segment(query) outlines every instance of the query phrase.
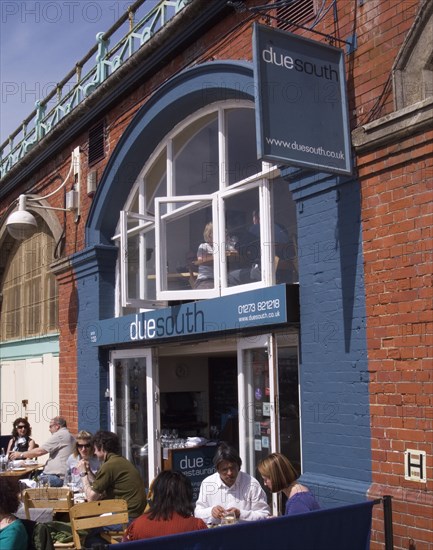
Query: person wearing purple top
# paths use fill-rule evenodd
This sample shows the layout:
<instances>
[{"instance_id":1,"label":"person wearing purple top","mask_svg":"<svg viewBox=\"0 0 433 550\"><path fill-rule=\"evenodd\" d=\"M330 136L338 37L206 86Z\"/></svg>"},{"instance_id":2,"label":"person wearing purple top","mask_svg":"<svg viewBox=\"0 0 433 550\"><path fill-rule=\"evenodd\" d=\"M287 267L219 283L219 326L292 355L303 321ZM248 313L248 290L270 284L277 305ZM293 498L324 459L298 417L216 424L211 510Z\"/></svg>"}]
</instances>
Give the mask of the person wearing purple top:
<instances>
[{"instance_id":1,"label":"person wearing purple top","mask_svg":"<svg viewBox=\"0 0 433 550\"><path fill-rule=\"evenodd\" d=\"M263 479L264 485L272 492L278 492L282 491L287 497L285 511L285 515L292 515L320 509L320 505L307 487L298 482L298 474L287 457L279 453L272 453L260 462L257 467L259 472Z\"/></svg>"}]
</instances>

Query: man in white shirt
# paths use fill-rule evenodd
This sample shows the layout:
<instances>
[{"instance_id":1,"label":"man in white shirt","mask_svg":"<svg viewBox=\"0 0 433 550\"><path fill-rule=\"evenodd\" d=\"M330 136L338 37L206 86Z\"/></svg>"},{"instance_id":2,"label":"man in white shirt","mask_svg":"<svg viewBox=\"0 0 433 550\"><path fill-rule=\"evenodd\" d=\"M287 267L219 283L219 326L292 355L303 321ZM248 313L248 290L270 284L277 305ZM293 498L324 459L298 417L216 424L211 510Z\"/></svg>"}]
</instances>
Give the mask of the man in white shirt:
<instances>
[{"instance_id":1,"label":"man in white shirt","mask_svg":"<svg viewBox=\"0 0 433 550\"><path fill-rule=\"evenodd\" d=\"M240 471L242 462L237 452L226 444L222 444L217 450L213 462L217 472L205 478L201 484L198 499L196 503L195 516L202 519L208 523L219 523L228 514L234 514L237 519L243 521L253 521L267 518L270 514L270 509L267 502L265 493L258 481L247 473Z\"/></svg>"}]
</instances>

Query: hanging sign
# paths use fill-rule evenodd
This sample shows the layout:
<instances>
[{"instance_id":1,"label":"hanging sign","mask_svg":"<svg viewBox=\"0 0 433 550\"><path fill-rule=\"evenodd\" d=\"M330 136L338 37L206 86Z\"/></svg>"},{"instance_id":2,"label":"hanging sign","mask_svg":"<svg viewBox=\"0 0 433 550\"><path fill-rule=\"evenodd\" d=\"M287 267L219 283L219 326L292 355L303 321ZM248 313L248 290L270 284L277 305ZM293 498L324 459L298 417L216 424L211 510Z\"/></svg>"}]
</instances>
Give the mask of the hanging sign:
<instances>
[{"instance_id":1,"label":"hanging sign","mask_svg":"<svg viewBox=\"0 0 433 550\"><path fill-rule=\"evenodd\" d=\"M340 49L287 32L254 23L253 44L257 101L256 117L258 157L267 161L310 168L316 170L347 175L352 173L351 145L345 82L344 53Z\"/></svg>"}]
</instances>

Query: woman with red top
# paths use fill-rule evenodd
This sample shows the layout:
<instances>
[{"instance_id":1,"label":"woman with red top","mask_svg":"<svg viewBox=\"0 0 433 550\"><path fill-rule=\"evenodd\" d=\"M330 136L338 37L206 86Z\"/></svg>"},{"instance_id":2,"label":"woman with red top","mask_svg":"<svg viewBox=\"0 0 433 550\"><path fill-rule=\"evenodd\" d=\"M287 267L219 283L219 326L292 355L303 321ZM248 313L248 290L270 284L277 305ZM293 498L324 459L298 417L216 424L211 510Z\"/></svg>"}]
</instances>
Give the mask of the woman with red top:
<instances>
[{"instance_id":1,"label":"woman with red top","mask_svg":"<svg viewBox=\"0 0 433 550\"><path fill-rule=\"evenodd\" d=\"M149 503L149 509L130 524L125 533L123 541L131 541L163 536L184 532L207 529L206 525L203 520L193 517L194 507L192 501L193 494L191 483L187 477L178 472L168 470L160 473L154 480L152 487L152 499Z\"/></svg>"}]
</instances>

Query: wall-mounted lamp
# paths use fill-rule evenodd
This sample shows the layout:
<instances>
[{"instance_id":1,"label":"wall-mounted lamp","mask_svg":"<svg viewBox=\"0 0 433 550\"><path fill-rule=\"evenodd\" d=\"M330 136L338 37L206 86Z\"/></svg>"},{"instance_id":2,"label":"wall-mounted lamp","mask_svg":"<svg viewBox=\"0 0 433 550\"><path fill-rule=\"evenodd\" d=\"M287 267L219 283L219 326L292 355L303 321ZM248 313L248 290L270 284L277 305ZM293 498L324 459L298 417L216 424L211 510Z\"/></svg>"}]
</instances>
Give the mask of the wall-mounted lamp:
<instances>
[{"instance_id":1,"label":"wall-mounted lamp","mask_svg":"<svg viewBox=\"0 0 433 550\"><path fill-rule=\"evenodd\" d=\"M37 209L56 210L68 212L69 211L76 211L75 221L78 221L79 215L80 189L80 170L79 147L73 150L71 166L67 176L60 186L56 190L44 197L39 197L21 194L19 197L18 202L18 210L10 214L6 222L6 227L10 235L17 240L24 240L30 237L34 233L37 228L37 222L32 213L27 210L28 203L31 203L31 209ZM63 188L72 172L74 172L75 180L74 189L70 190L66 195L66 204L67 208L54 207L37 204L35 202L49 197L53 195L62 188Z\"/></svg>"}]
</instances>

